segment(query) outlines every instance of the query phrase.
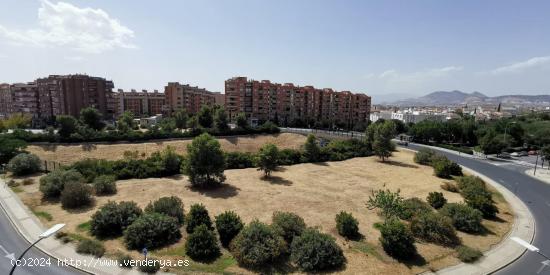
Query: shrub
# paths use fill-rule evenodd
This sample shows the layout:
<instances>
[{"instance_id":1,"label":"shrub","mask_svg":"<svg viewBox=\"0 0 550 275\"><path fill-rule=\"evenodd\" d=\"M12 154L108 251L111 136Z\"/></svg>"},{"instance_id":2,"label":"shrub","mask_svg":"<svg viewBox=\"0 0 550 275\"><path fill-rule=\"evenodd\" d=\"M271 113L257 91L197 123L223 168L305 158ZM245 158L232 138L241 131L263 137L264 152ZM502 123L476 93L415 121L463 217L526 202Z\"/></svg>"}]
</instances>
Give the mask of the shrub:
<instances>
[{"instance_id":1,"label":"shrub","mask_svg":"<svg viewBox=\"0 0 550 275\"><path fill-rule=\"evenodd\" d=\"M239 216L235 212L231 211L227 211L222 213L215 217L215 223L220 239L220 241L224 247L227 247L234 238L243 228L243 224Z\"/></svg>"},{"instance_id":2,"label":"shrub","mask_svg":"<svg viewBox=\"0 0 550 275\"><path fill-rule=\"evenodd\" d=\"M216 237L213 231L209 230L206 225L203 224L195 228L194 232L189 235L186 242L185 247L186 253L194 260L208 260L216 258L220 255L220 249L218 245Z\"/></svg>"},{"instance_id":3,"label":"shrub","mask_svg":"<svg viewBox=\"0 0 550 275\"><path fill-rule=\"evenodd\" d=\"M359 235L358 221L352 215L352 214L347 212L341 211L340 213L336 215L335 219L338 232L341 236L351 239L357 238L360 234Z\"/></svg>"},{"instance_id":4,"label":"shrub","mask_svg":"<svg viewBox=\"0 0 550 275\"><path fill-rule=\"evenodd\" d=\"M113 169L113 162L108 160L88 159L84 159L73 163L70 167L75 170L82 174L86 181L87 182L93 182L95 178L99 175L114 175L115 173Z\"/></svg>"},{"instance_id":5,"label":"shrub","mask_svg":"<svg viewBox=\"0 0 550 275\"><path fill-rule=\"evenodd\" d=\"M83 182L84 180L81 174L74 170L69 170L67 171L58 169L40 178L40 185L39 189L43 194L45 198L56 198L60 196L61 192L64 188L64 185L70 182Z\"/></svg>"},{"instance_id":6,"label":"shrub","mask_svg":"<svg viewBox=\"0 0 550 275\"><path fill-rule=\"evenodd\" d=\"M130 256L131 255L121 253L117 255L117 262L118 262L120 267L125 268L131 269L132 267L131 261L134 259Z\"/></svg>"},{"instance_id":7,"label":"shrub","mask_svg":"<svg viewBox=\"0 0 550 275\"><path fill-rule=\"evenodd\" d=\"M138 268L141 272L149 274L153 274L159 271L160 269L160 263L157 259L151 258L147 258L146 260L142 260Z\"/></svg>"},{"instance_id":8,"label":"shrub","mask_svg":"<svg viewBox=\"0 0 550 275\"><path fill-rule=\"evenodd\" d=\"M320 160L320 148L317 142L316 138L313 134L309 134L307 137L306 143L304 145L304 154L303 152L304 157L307 162L316 162Z\"/></svg>"},{"instance_id":9,"label":"shrub","mask_svg":"<svg viewBox=\"0 0 550 275\"><path fill-rule=\"evenodd\" d=\"M461 261L467 263L471 263L476 261L481 257L484 255L478 250L467 246L461 245L456 249L458 257Z\"/></svg>"},{"instance_id":10,"label":"shrub","mask_svg":"<svg viewBox=\"0 0 550 275\"><path fill-rule=\"evenodd\" d=\"M93 235L100 237L117 236L121 235L124 229L135 221L142 213L142 212L135 202L122 202L118 203L114 202L108 202L92 215L92 218L90 224L90 230Z\"/></svg>"},{"instance_id":11,"label":"shrub","mask_svg":"<svg viewBox=\"0 0 550 275\"><path fill-rule=\"evenodd\" d=\"M440 187L444 190L455 193L459 192L459 189L457 185L453 183L449 182L444 182Z\"/></svg>"},{"instance_id":12,"label":"shrub","mask_svg":"<svg viewBox=\"0 0 550 275\"><path fill-rule=\"evenodd\" d=\"M416 248L414 244L414 238L411 233L409 229L403 223L396 219L390 219L383 223L380 227L381 237L379 239L384 250L387 254L395 258L400 259L409 259L416 255Z\"/></svg>"},{"instance_id":13,"label":"shrub","mask_svg":"<svg viewBox=\"0 0 550 275\"><path fill-rule=\"evenodd\" d=\"M394 192L387 190L379 190L371 192L372 194L369 198L367 203L367 207L371 210L377 208L381 210L382 214L386 219L395 217L400 215L403 211L403 200L399 193L401 191Z\"/></svg>"},{"instance_id":14,"label":"shrub","mask_svg":"<svg viewBox=\"0 0 550 275\"><path fill-rule=\"evenodd\" d=\"M95 192L96 195L109 195L116 194L117 190L116 185L116 180L114 176L110 175L103 175L96 177L93 182L93 185Z\"/></svg>"},{"instance_id":15,"label":"shrub","mask_svg":"<svg viewBox=\"0 0 550 275\"><path fill-rule=\"evenodd\" d=\"M427 203L416 197L413 197L402 201L402 210L399 214L399 218L410 221L413 217L423 213L428 213L433 211L432 207Z\"/></svg>"},{"instance_id":16,"label":"shrub","mask_svg":"<svg viewBox=\"0 0 550 275\"><path fill-rule=\"evenodd\" d=\"M105 252L105 249L102 243L99 241L85 238L79 241L76 250L77 253L86 254L90 254L96 257L102 257Z\"/></svg>"},{"instance_id":17,"label":"shrub","mask_svg":"<svg viewBox=\"0 0 550 275\"><path fill-rule=\"evenodd\" d=\"M207 210L204 205L200 204L193 204L191 207L187 217L187 225L186 229L187 233L192 233L196 227L197 227L203 224L206 225L209 230L213 230L212 223Z\"/></svg>"},{"instance_id":18,"label":"shrub","mask_svg":"<svg viewBox=\"0 0 550 275\"><path fill-rule=\"evenodd\" d=\"M302 154L300 151L292 149L286 148L288 149L283 149L279 151L279 165L291 165L301 163L302 158Z\"/></svg>"},{"instance_id":19,"label":"shrub","mask_svg":"<svg viewBox=\"0 0 550 275\"><path fill-rule=\"evenodd\" d=\"M454 245L459 243L459 240L456 234L456 232L452 224L452 220L445 216L435 213L424 213L413 218L410 225L411 230L414 235L426 241L432 242L443 245Z\"/></svg>"},{"instance_id":20,"label":"shrub","mask_svg":"<svg viewBox=\"0 0 550 275\"><path fill-rule=\"evenodd\" d=\"M415 153L414 160L414 162L419 164L426 165L431 165L432 157L437 153L433 150L429 149L420 149L419 151Z\"/></svg>"},{"instance_id":21,"label":"shrub","mask_svg":"<svg viewBox=\"0 0 550 275\"><path fill-rule=\"evenodd\" d=\"M254 156L252 153L246 152L225 152L226 165L226 169L236 169L249 168L254 167Z\"/></svg>"},{"instance_id":22,"label":"shrub","mask_svg":"<svg viewBox=\"0 0 550 275\"><path fill-rule=\"evenodd\" d=\"M9 161L7 165L7 169L17 176L28 175L39 171L41 166L40 159L36 155L32 154L24 153L20 153L14 157Z\"/></svg>"},{"instance_id":23,"label":"shrub","mask_svg":"<svg viewBox=\"0 0 550 275\"><path fill-rule=\"evenodd\" d=\"M258 170L264 171L265 176L270 176L271 172L277 168L279 160L279 151L276 145L268 143L261 147L257 155L257 160Z\"/></svg>"},{"instance_id":24,"label":"shrub","mask_svg":"<svg viewBox=\"0 0 550 275\"><path fill-rule=\"evenodd\" d=\"M292 243L291 248L291 258L293 262L304 271L319 271L341 267L346 261L342 250L336 243L334 239L330 235L321 233L316 229L306 229L301 236L297 236Z\"/></svg>"},{"instance_id":25,"label":"shrub","mask_svg":"<svg viewBox=\"0 0 550 275\"><path fill-rule=\"evenodd\" d=\"M191 184L204 187L213 186L220 184L226 179L223 173L225 168L225 158L219 142L208 134L205 133L193 139L192 143L187 145L187 157L183 164L183 172L189 176Z\"/></svg>"},{"instance_id":26,"label":"shrub","mask_svg":"<svg viewBox=\"0 0 550 275\"><path fill-rule=\"evenodd\" d=\"M306 225L302 217L301 217L296 214L288 212L274 212L272 218L272 226L275 232L281 236L282 236L285 241L290 245L295 237L300 236L305 229Z\"/></svg>"},{"instance_id":27,"label":"shrub","mask_svg":"<svg viewBox=\"0 0 550 275\"><path fill-rule=\"evenodd\" d=\"M231 243L230 248L233 255L240 265L251 267L264 267L279 259L281 255L285 253L285 240L280 236L269 226L256 220L244 227Z\"/></svg>"},{"instance_id":28,"label":"shrub","mask_svg":"<svg viewBox=\"0 0 550 275\"><path fill-rule=\"evenodd\" d=\"M85 207L91 205L92 201L92 191L89 185L81 182L70 182L66 183L60 197L63 208L73 209L76 208Z\"/></svg>"},{"instance_id":29,"label":"shrub","mask_svg":"<svg viewBox=\"0 0 550 275\"><path fill-rule=\"evenodd\" d=\"M427 197L427 201L433 208L438 209L442 207L447 203L447 199L445 198L441 192L430 192Z\"/></svg>"},{"instance_id":30,"label":"shrub","mask_svg":"<svg viewBox=\"0 0 550 275\"><path fill-rule=\"evenodd\" d=\"M454 176L463 176L462 167L455 162L451 162L450 169L450 174Z\"/></svg>"},{"instance_id":31,"label":"shrub","mask_svg":"<svg viewBox=\"0 0 550 275\"><path fill-rule=\"evenodd\" d=\"M454 225L457 230L468 232L480 232L483 228L481 224L483 214L478 210L471 207L465 204L460 203L449 203L444 206L440 211L441 214L447 216L452 219Z\"/></svg>"},{"instance_id":32,"label":"shrub","mask_svg":"<svg viewBox=\"0 0 550 275\"><path fill-rule=\"evenodd\" d=\"M477 177L469 176L458 178L458 185L464 198L467 205L482 212L484 217L490 218L494 218L498 212L498 208L494 204L491 192L487 190L486 186L484 181Z\"/></svg>"},{"instance_id":33,"label":"shrub","mask_svg":"<svg viewBox=\"0 0 550 275\"><path fill-rule=\"evenodd\" d=\"M163 197L153 202L148 204L145 209L145 212L150 213L154 212L166 215L172 217L176 219L180 225L184 225L184 209L182 201L178 197L173 196L169 197Z\"/></svg>"},{"instance_id":34,"label":"shrub","mask_svg":"<svg viewBox=\"0 0 550 275\"><path fill-rule=\"evenodd\" d=\"M166 245L171 244L177 241L181 238L181 233L179 230L179 226L176 219L157 213L147 213L138 218L129 226L127 228L124 234L124 238L127 246L130 249L157 248Z\"/></svg>"},{"instance_id":35,"label":"shrub","mask_svg":"<svg viewBox=\"0 0 550 275\"><path fill-rule=\"evenodd\" d=\"M432 162L431 165L432 165L434 169L434 173L437 177L444 178L450 178L452 174L452 162L445 157L443 156L436 156L432 158Z\"/></svg>"}]
</instances>

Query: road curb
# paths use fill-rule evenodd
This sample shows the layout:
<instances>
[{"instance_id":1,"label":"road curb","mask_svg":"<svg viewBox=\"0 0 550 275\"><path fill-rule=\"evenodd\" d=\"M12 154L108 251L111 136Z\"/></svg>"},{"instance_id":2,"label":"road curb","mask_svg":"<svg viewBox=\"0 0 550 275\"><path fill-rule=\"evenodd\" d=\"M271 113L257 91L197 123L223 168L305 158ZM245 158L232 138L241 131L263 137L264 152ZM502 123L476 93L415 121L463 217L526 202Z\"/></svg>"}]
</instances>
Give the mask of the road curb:
<instances>
[{"instance_id":1,"label":"road curb","mask_svg":"<svg viewBox=\"0 0 550 275\"><path fill-rule=\"evenodd\" d=\"M453 266L445 268L435 272L425 272L421 274L461 275L466 274L491 274L500 270L513 263L525 253L526 249L512 241L511 237L519 237L531 243L534 239L536 233L535 228L535 221L529 209L518 197L505 187L481 173L461 165L462 168L468 173L479 177L499 191L510 205L514 214L514 222L511 229L503 239L490 250L485 252L483 257L476 262L471 264L463 263ZM457 155L459 154L451 150L445 150ZM416 152L416 150L405 148L401 148L404 149ZM433 146L424 146L428 148Z\"/></svg>"}]
</instances>

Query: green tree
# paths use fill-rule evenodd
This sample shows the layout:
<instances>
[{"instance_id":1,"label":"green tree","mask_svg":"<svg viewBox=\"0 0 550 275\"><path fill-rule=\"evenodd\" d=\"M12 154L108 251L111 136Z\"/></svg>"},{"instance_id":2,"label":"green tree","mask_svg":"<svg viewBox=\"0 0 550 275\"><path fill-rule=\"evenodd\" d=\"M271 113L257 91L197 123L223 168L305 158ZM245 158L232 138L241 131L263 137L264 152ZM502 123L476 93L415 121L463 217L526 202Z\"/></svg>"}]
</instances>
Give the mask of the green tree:
<instances>
[{"instance_id":1,"label":"green tree","mask_svg":"<svg viewBox=\"0 0 550 275\"><path fill-rule=\"evenodd\" d=\"M172 217L176 219L180 225L183 225L185 217L184 214L184 207L182 202L180 198L173 196L168 197L162 197L155 201L148 204L145 209L145 213L158 213L166 215Z\"/></svg>"},{"instance_id":2,"label":"green tree","mask_svg":"<svg viewBox=\"0 0 550 275\"><path fill-rule=\"evenodd\" d=\"M373 191L367 202L367 207L372 210L377 208L381 210L381 212L384 217L386 221L391 218L398 217L403 210L403 200L400 195L400 191L394 192L387 190L376 190L378 191Z\"/></svg>"},{"instance_id":3,"label":"green tree","mask_svg":"<svg viewBox=\"0 0 550 275\"><path fill-rule=\"evenodd\" d=\"M60 136L65 138L70 137L70 135L76 132L77 125L77 121L74 117L66 115L56 116L56 121L58 129L58 133Z\"/></svg>"},{"instance_id":4,"label":"green tree","mask_svg":"<svg viewBox=\"0 0 550 275\"><path fill-rule=\"evenodd\" d=\"M23 149L27 146L26 142L22 140L0 135L0 163L3 164L7 163L7 162L15 156L22 152Z\"/></svg>"},{"instance_id":5,"label":"green tree","mask_svg":"<svg viewBox=\"0 0 550 275\"><path fill-rule=\"evenodd\" d=\"M217 242L217 239L214 232L209 229L206 225L199 225L188 237L185 246L186 254L194 260L199 261L208 261L217 258L220 254L220 249Z\"/></svg>"},{"instance_id":6,"label":"green tree","mask_svg":"<svg viewBox=\"0 0 550 275\"><path fill-rule=\"evenodd\" d=\"M117 129L122 132L127 132L135 128L136 127L136 123L134 121L134 114L130 111L125 111L119 118L117 122Z\"/></svg>"},{"instance_id":7,"label":"green tree","mask_svg":"<svg viewBox=\"0 0 550 275\"><path fill-rule=\"evenodd\" d=\"M187 127L192 129L193 130L197 129L199 126L199 124L198 119L196 115L189 117L189 119L187 121Z\"/></svg>"},{"instance_id":8,"label":"green tree","mask_svg":"<svg viewBox=\"0 0 550 275\"><path fill-rule=\"evenodd\" d=\"M503 135L497 135L496 131L492 129L491 129L481 138L480 142L480 146L482 150L485 154L496 154L500 153L506 148L510 146L510 140L510 136L505 143Z\"/></svg>"},{"instance_id":9,"label":"green tree","mask_svg":"<svg viewBox=\"0 0 550 275\"><path fill-rule=\"evenodd\" d=\"M550 170L550 143L549 145L545 145L541 150L541 154L548 163L548 167Z\"/></svg>"},{"instance_id":10,"label":"green tree","mask_svg":"<svg viewBox=\"0 0 550 275\"><path fill-rule=\"evenodd\" d=\"M248 128L249 127L247 118L246 117L245 113L239 113L236 117L236 123L237 127L244 129Z\"/></svg>"},{"instance_id":11,"label":"green tree","mask_svg":"<svg viewBox=\"0 0 550 275\"><path fill-rule=\"evenodd\" d=\"M303 233L295 238L291 245L291 258L293 262L304 271L318 271L338 268L344 265L346 261L342 250L336 243L334 238L329 235L320 232L316 229L310 228L312 229L306 229Z\"/></svg>"},{"instance_id":12,"label":"green tree","mask_svg":"<svg viewBox=\"0 0 550 275\"><path fill-rule=\"evenodd\" d=\"M100 130L104 128L105 124L102 121L102 114L96 109L92 107L88 107L83 109L82 109L80 113L80 121L85 125L86 125L92 129L96 130Z\"/></svg>"},{"instance_id":13,"label":"green tree","mask_svg":"<svg viewBox=\"0 0 550 275\"><path fill-rule=\"evenodd\" d=\"M258 170L264 171L265 176L268 177L270 176L272 171L273 171L277 168L279 160L279 151L276 145L268 143L263 146L258 153L257 160Z\"/></svg>"},{"instance_id":14,"label":"green tree","mask_svg":"<svg viewBox=\"0 0 550 275\"><path fill-rule=\"evenodd\" d=\"M187 216L187 225L186 229L187 233L193 233L195 229L201 225L205 225L209 230L213 230L212 223L208 212L204 205L200 204L192 204L190 210Z\"/></svg>"},{"instance_id":15,"label":"green tree","mask_svg":"<svg viewBox=\"0 0 550 275\"><path fill-rule=\"evenodd\" d=\"M220 239L220 241L224 247L227 247L234 238L242 229L244 225L241 219L235 212L231 211L227 211L222 213L215 217L215 223Z\"/></svg>"},{"instance_id":16,"label":"green tree","mask_svg":"<svg viewBox=\"0 0 550 275\"><path fill-rule=\"evenodd\" d=\"M213 124L213 113L212 108L206 105L203 105L197 115L200 126L204 128L212 128Z\"/></svg>"},{"instance_id":17,"label":"green tree","mask_svg":"<svg viewBox=\"0 0 550 275\"><path fill-rule=\"evenodd\" d=\"M381 158L383 162L387 158L391 156L391 153L394 148L394 146L391 140L395 134L395 127L392 121L385 121L385 122L377 126L374 133L374 139L372 145L373 150L377 156Z\"/></svg>"},{"instance_id":18,"label":"green tree","mask_svg":"<svg viewBox=\"0 0 550 275\"><path fill-rule=\"evenodd\" d=\"M306 142L304 146L304 156L308 162L316 162L320 160L320 153L321 151L315 136L311 134L310 133L307 137Z\"/></svg>"},{"instance_id":19,"label":"green tree","mask_svg":"<svg viewBox=\"0 0 550 275\"><path fill-rule=\"evenodd\" d=\"M187 127L188 115L185 109L178 109L173 115L176 124L176 128L181 129L183 129Z\"/></svg>"},{"instance_id":20,"label":"green tree","mask_svg":"<svg viewBox=\"0 0 550 275\"><path fill-rule=\"evenodd\" d=\"M205 133L193 139L192 143L187 146L187 150L188 154L183 166L183 172L189 176L191 184L198 186L206 187L221 184L225 179L224 173L225 163L225 158L219 142L207 133Z\"/></svg>"},{"instance_id":21,"label":"green tree","mask_svg":"<svg viewBox=\"0 0 550 275\"><path fill-rule=\"evenodd\" d=\"M225 109L222 107L218 108L216 108L214 115L214 125L217 130L221 133L223 133L229 130L228 121L227 115Z\"/></svg>"}]
</instances>

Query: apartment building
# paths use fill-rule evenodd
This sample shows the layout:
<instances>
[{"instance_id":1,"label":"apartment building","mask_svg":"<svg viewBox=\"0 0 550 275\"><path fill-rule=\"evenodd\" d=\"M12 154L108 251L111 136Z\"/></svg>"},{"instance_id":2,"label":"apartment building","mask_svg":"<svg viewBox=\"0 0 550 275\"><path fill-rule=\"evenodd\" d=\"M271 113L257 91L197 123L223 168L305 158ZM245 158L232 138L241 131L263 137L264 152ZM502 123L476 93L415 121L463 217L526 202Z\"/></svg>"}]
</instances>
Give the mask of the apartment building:
<instances>
[{"instance_id":1,"label":"apartment building","mask_svg":"<svg viewBox=\"0 0 550 275\"><path fill-rule=\"evenodd\" d=\"M12 95L10 87L10 85L6 83L2 83L1 85L0 83L0 119L2 119L7 117L13 112L12 107Z\"/></svg>"},{"instance_id":2,"label":"apartment building","mask_svg":"<svg viewBox=\"0 0 550 275\"><path fill-rule=\"evenodd\" d=\"M198 112L202 105L212 106L223 99L223 95L220 93L213 93L203 88L199 88L195 86L191 86L187 84L181 84L178 82L169 82L164 91L165 99L165 103L167 106L167 112L171 113L179 109L185 109L189 113L193 114Z\"/></svg>"},{"instance_id":3,"label":"apartment building","mask_svg":"<svg viewBox=\"0 0 550 275\"><path fill-rule=\"evenodd\" d=\"M113 82L99 77L94 77L86 75L51 75L44 78L40 78L35 81L38 88L39 106L40 111L39 115L42 119L47 120L59 115L70 115L78 117L82 109L88 107L93 107L103 114L104 119L112 119L115 117L116 109L113 90L114 86Z\"/></svg>"},{"instance_id":4,"label":"apartment building","mask_svg":"<svg viewBox=\"0 0 550 275\"><path fill-rule=\"evenodd\" d=\"M115 112L117 116L121 114L126 111L131 111L135 116L140 117L145 117L163 113L166 108L166 102L164 93L159 93L158 90L154 90L154 92L150 93L146 90L139 92L133 89L129 92L125 92L121 89L118 89L118 92L114 96L116 100L117 106Z\"/></svg>"},{"instance_id":5,"label":"apartment building","mask_svg":"<svg viewBox=\"0 0 550 275\"><path fill-rule=\"evenodd\" d=\"M274 121L282 125L301 124L305 126L312 126L317 123L324 122L331 125L351 128L356 124L366 122L369 118L371 98L364 94L354 94L348 91L338 92L328 88L318 89L311 86L297 86L291 83L278 84L265 80L260 81L249 80L245 77L235 77L225 81L225 104L227 112L232 119L239 113L244 113L251 122Z\"/></svg>"},{"instance_id":6,"label":"apartment building","mask_svg":"<svg viewBox=\"0 0 550 275\"><path fill-rule=\"evenodd\" d=\"M40 117L40 110L38 92L37 86L35 82L31 82L27 83L17 83L10 86L11 96L11 113L24 113L31 114L33 118L33 123L35 123L35 120Z\"/></svg>"}]
</instances>

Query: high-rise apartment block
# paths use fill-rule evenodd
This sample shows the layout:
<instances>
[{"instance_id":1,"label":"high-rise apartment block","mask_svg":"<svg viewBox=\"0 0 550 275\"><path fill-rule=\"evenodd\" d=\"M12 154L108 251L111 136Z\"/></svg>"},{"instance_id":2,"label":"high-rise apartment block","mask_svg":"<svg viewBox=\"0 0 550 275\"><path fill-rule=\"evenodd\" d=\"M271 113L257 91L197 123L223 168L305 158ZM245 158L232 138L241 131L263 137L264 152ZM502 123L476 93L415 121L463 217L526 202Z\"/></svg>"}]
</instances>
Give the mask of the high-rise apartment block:
<instances>
[{"instance_id":1,"label":"high-rise apartment block","mask_svg":"<svg viewBox=\"0 0 550 275\"><path fill-rule=\"evenodd\" d=\"M169 82L164 91L168 112L171 113L179 109L185 109L189 113L193 114L198 112L202 105L214 106L217 103L222 103L223 94L210 92L205 89L194 86L191 86L187 84L181 84L178 82Z\"/></svg>"},{"instance_id":2,"label":"high-rise apartment block","mask_svg":"<svg viewBox=\"0 0 550 275\"><path fill-rule=\"evenodd\" d=\"M282 125L299 124L312 126L316 123L321 123L351 128L356 124L366 122L369 117L371 102L371 98L364 94L354 94L348 91L337 92L331 89L318 89L311 86L296 86L291 83L279 84L264 80L260 81L249 80L245 77L235 77L225 81L225 107L232 119L239 113L244 113L251 122L272 120Z\"/></svg>"},{"instance_id":3,"label":"high-rise apartment block","mask_svg":"<svg viewBox=\"0 0 550 275\"><path fill-rule=\"evenodd\" d=\"M50 75L49 77L37 79L36 83L38 90L40 117L45 120L49 120L53 117L60 115L70 115L78 117L81 110L87 107L93 107L103 114L105 119L114 119L116 107L112 90L114 87L113 82L103 78L84 75Z\"/></svg>"},{"instance_id":4,"label":"high-rise apartment block","mask_svg":"<svg viewBox=\"0 0 550 275\"><path fill-rule=\"evenodd\" d=\"M165 102L165 93L160 93L156 90L150 94L146 89L139 92L133 89L129 92L125 92L119 88L118 91L115 95L115 97L117 104L116 112L117 116L121 114L126 111L131 111L135 116L139 117L143 117L151 115L161 114L165 111L166 107Z\"/></svg>"},{"instance_id":5,"label":"high-rise apartment block","mask_svg":"<svg viewBox=\"0 0 550 275\"><path fill-rule=\"evenodd\" d=\"M10 85L6 83L2 83L1 85L0 83L0 119L8 117L12 112L13 114L12 103L12 95L10 87Z\"/></svg>"}]
</instances>

